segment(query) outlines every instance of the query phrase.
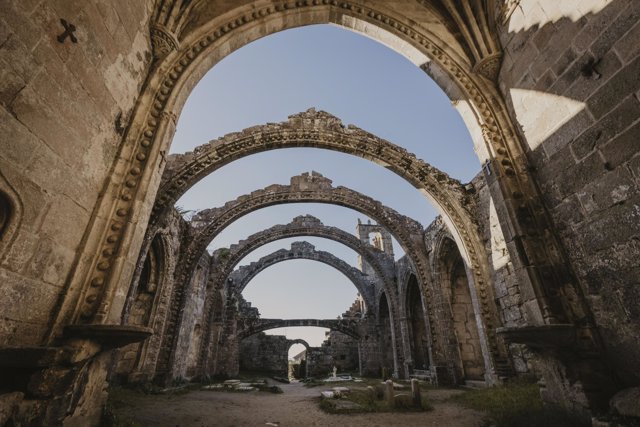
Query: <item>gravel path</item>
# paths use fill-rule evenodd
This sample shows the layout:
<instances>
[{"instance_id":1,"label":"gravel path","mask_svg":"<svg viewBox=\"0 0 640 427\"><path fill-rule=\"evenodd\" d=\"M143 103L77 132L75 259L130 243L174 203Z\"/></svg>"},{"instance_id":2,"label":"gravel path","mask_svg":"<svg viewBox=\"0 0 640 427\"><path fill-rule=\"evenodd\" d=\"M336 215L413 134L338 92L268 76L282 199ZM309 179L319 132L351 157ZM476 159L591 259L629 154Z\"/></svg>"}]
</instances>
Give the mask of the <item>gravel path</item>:
<instances>
[{"instance_id":1,"label":"gravel path","mask_svg":"<svg viewBox=\"0 0 640 427\"><path fill-rule=\"evenodd\" d=\"M273 394L265 392L236 393L207 391L195 391L181 395L137 395L127 400L126 405L114 411L119 417L129 419L145 426L185 427L190 426L278 426L282 427L295 426L382 426L448 426L463 427L480 426L483 414L460 406L446 399L461 391L440 389L428 391L428 396L434 407L434 411L414 413L327 414L319 409L317 397L324 387L305 388L300 382L290 384L278 384L283 390L284 394Z\"/></svg>"}]
</instances>

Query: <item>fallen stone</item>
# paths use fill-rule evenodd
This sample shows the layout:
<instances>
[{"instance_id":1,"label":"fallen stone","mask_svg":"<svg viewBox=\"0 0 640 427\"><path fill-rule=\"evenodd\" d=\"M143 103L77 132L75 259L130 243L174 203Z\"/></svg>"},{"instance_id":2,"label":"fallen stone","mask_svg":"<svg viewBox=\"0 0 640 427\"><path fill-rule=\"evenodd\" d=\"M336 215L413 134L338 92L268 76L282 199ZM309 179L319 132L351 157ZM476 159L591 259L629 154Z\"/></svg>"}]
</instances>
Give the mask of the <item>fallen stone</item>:
<instances>
[{"instance_id":1,"label":"fallen stone","mask_svg":"<svg viewBox=\"0 0 640 427\"><path fill-rule=\"evenodd\" d=\"M335 382L350 381L350 378L340 377L329 377L325 379L324 382Z\"/></svg>"},{"instance_id":2,"label":"fallen stone","mask_svg":"<svg viewBox=\"0 0 640 427\"><path fill-rule=\"evenodd\" d=\"M640 387L634 387L632 388L628 388L617 393L613 397L610 401L611 408L620 415L634 417L640 417Z\"/></svg>"},{"instance_id":3,"label":"fallen stone","mask_svg":"<svg viewBox=\"0 0 640 427\"><path fill-rule=\"evenodd\" d=\"M238 386L236 389L236 390L241 391L252 391L256 390L256 388L249 386Z\"/></svg>"},{"instance_id":4,"label":"fallen stone","mask_svg":"<svg viewBox=\"0 0 640 427\"><path fill-rule=\"evenodd\" d=\"M321 392L321 397L324 398L333 398L335 397L335 393L332 391L325 391Z\"/></svg>"},{"instance_id":5,"label":"fallen stone","mask_svg":"<svg viewBox=\"0 0 640 427\"><path fill-rule=\"evenodd\" d=\"M241 383L241 381L239 380L235 380L235 379L233 380L227 380L222 384L229 385L236 385Z\"/></svg>"},{"instance_id":6,"label":"fallen stone","mask_svg":"<svg viewBox=\"0 0 640 427\"><path fill-rule=\"evenodd\" d=\"M211 385L203 386L202 389L205 390L214 390L226 388L225 387L223 384L213 384Z\"/></svg>"},{"instance_id":7,"label":"fallen stone","mask_svg":"<svg viewBox=\"0 0 640 427\"><path fill-rule=\"evenodd\" d=\"M333 387L332 389L335 393L340 394L347 394L351 392L351 390L347 387Z\"/></svg>"}]
</instances>

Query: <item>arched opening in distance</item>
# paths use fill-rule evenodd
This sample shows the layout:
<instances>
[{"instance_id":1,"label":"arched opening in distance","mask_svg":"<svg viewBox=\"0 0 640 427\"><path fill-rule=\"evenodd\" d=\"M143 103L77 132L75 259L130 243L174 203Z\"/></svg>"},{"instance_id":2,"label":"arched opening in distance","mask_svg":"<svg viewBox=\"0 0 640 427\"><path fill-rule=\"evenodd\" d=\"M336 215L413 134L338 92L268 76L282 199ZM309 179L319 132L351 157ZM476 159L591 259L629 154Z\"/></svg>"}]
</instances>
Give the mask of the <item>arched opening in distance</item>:
<instances>
[{"instance_id":1,"label":"arched opening in distance","mask_svg":"<svg viewBox=\"0 0 640 427\"><path fill-rule=\"evenodd\" d=\"M297 339L295 340L291 340L287 351L288 357L288 375L290 380L301 380L308 377L309 367L308 363L311 355L310 352L310 347L306 341L301 339Z\"/></svg>"},{"instance_id":2,"label":"arched opening in distance","mask_svg":"<svg viewBox=\"0 0 640 427\"><path fill-rule=\"evenodd\" d=\"M440 247L439 273L442 284L449 292L454 331L457 341L460 360L458 364L459 378L469 381L485 381L485 368L475 312L470 294L467 273L463 260L453 240L449 238L443 238Z\"/></svg>"},{"instance_id":3,"label":"arched opening in distance","mask_svg":"<svg viewBox=\"0 0 640 427\"><path fill-rule=\"evenodd\" d=\"M428 335L425 321L426 317L424 311L420 289L415 275L411 274L408 282L406 294L406 306L407 324L409 333L411 352L411 360L410 369L426 370L430 368L430 354Z\"/></svg>"}]
</instances>

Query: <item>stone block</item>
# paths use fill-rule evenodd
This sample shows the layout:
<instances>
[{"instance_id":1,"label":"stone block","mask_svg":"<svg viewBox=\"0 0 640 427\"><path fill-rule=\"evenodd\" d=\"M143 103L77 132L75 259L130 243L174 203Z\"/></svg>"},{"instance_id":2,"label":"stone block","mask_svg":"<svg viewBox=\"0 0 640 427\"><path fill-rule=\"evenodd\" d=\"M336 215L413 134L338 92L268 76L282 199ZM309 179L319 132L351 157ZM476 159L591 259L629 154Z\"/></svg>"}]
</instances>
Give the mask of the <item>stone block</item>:
<instances>
[{"instance_id":1,"label":"stone block","mask_svg":"<svg viewBox=\"0 0 640 427\"><path fill-rule=\"evenodd\" d=\"M561 149L567 146L576 136L581 134L586 129L592 126L593 122L592 117L587 109L583 109L570 118L558 128L554 130L552 134L547 137L542 144L542 148L549 158L551 157Z\"/></svg>"},{"instance_id":2,"label":"stone block","mask_svg":"<svg viewBox=\"0 0 640 427\"><path fill-rule=\"evenodd\" d=\"M592 152L601 145L603 145L617 135L621 133L632 124L640 119L640 102L633 96L628 96L612 111L586 130L571 143L572 151L578 160L582 159Z\"/></svg>"},{"instance_id":3,"label":"stone block","mask_svg":"<svg viewBox=\"0 0 640 427\"><path fill-rule=\"evenodd\" d=\"M24 11L17 8L18 2L2 1L0 4L0 16L5 17L11 17L11 19L5 19L6 24L15 35L25 46L29 50L33 48L37 43L41 36L42 31Z\"/></svg>"},{"instance_id":4,"label":"stone block","mask_svg":"<svg viewBox=\"0 0 640 427\"><path fill-rule=\"evenodd\" d=\"M603 175L602 178L589 184L578 191L577 196L584 210L588 215L595 211L606 209L614 205L622 203L637 192L635 185L629 172L626 169L618 168Z\"/></svg>"},{"instance_id":5,"label":"stone block","mask_svg":"<svg viewBox=\"0 0 640 427\"><path fill-rule=\"evenodd\" d=\"M0 108L0 131L2 138L3 149L0 153L0 158L5 159L7 165L13 165L14 168L21 170L27 166L41 143L41 141L37 138L21 123L17 120L4 108ZM2 170L4 171L9 167L2 164Z\"/></svg>"},{"instance_id":6,"label":"stone block","mask_svg":"<svg viewBox=\"0 0 640 427\"><path fill-rule=\"evenodd\" d=\"M589 221L584 221L576 231L576 235L581 237L583 246L587 247L591 253L608 248L616 243L627 241L632 236L640 234L640 196L634 196L623 204L615 205L608 209L597 213L591 216Z\"/></svg>"},{"instance_id":7,"label":"stone block","mask_svg":"<svg viewBox=\"0 0 640 427\"><path fill-rule=\"evenodd\" d=\"M614 44L614 49L622 60L625 62L629 61L640 54L640 43L637 42L640 38L640 21L638 21L629 31Z\"/></svg>"},{"instance_id":8,"label":"stone block","mask_svg":"<svg viewBox=\"0 0 640 427\"><path fill-rule=\"evenodd\" d=\"M615 52L611 51L599 58L596 58L588 52L570 66L562 77L564 90L562 92L563 96L580 101L586 101L597 89L606 84L610 77L616 74L620 69L622 64ZM590 61L598 61L593 67L596 73L590 77L584 75L582 70Z\"/></svg>"},{"instance_id":9,"label":"stone block","mask_svg":"<svg viewBox=\"0 0 640 427\"><path fill-rule=\"evenodd\" d=\"M640 21L640 10L631 6L631 4L620 12L616 18L610 22L610 24L591 44L589 49L596 58L600 58L611 49L616 42L636 24Z\"/></svg>"},{"instance_id":10,"label":"stone block","mask_svg":"<svg viewBox=\"0 0 640 427\"><path fill-rule=\"evenodd\" d=\"M632 126L606 143L599 148L610 167L615 168L627 161L633 158L636 154L640 153L640 120Z\"/></svg>"},{"instance_id":11,"label":"stone block","mask_svg":"<svg viewBox=\"0 0 640 427\"><path fill-rule=\"evenodd\" d=\"M606 84L602 86L587 100L588 106L595 118L598 119L606 114L617 106L621 99L625 99L630 93L634 93L640 89L640 81L637 77L640 73L640 56L639 56L626 65L606 82Z\"/></svg>"},{"instance_id":12,"label":"stone block","mask_svg":"<svg viewBox=\"0 0 640 427\"><path fill-rule=\"evenodd\" d=\"M565 229L569 227L573 224L576 224L580 222L584 219L584 212L577 196L575 195L570 195L555 207L551 212L552 218L559 229Z\"/></svg>"},{"instance_id":13,"label":"stone block","mask_svg":"<svg viewBox=\"0 0 640 427\"><path fill-rule=\"evenodd\" d=\"M47 324L51 319L51 310L55 304L62 289L31 279L27 279L22 275L8 271L4 269L0 269L0 289L3 296L2 305L3 316L16 320L22 320L32 323L38 323ZM24 310L23 307L29 307L29 310Z\"/></svg>"},{"instance_id":14,"label":"stone block","mask_svg":"<svg viewBox=\"0 0 640 427\"><path fill-rule=\"evenodd\" d=\"M586 24L576 36L573 43L575 47L581 51L587 50L598 36L615 20L616 16L620 14L622 7L618 6L619 7L605 7L598 11L598 13L588 16Z\"/></svg>"},{"instance_id":15,"label":"stone block","mask_svg":"<svg viewBox=\"0 0 640 427\"><path fill-rule=\"evenodd\" d=\"M606 171L603 161L598 153L594 152L573 166L564 171L560 172L556 178L559 185L560 195L566 197L582 188L588 183L595 181L601 178Z\"/></svg>"}]
</instances>

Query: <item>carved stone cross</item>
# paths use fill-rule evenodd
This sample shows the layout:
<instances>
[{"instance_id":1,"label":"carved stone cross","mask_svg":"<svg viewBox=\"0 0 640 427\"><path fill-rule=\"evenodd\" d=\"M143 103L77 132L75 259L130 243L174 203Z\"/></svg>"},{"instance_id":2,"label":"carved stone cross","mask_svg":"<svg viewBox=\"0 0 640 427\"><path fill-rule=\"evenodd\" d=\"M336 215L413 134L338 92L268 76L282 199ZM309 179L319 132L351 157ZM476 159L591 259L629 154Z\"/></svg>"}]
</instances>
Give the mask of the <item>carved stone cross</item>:
<instances>
[{"instance_id":1,"label":"carved stone cross","mask_svg":"<svg viewBox=\"0 0 640 427\"><path fill-rule=\"evenodd\" d=\"M57 36L57 40L61 43L64 43L65 40L68 36L72 42L75 43L78 41L74 33L76 29L75 25L69 23L64 19L60 19L60 21L65 30L63 33Z\"/></svg>"}]
</instances>

